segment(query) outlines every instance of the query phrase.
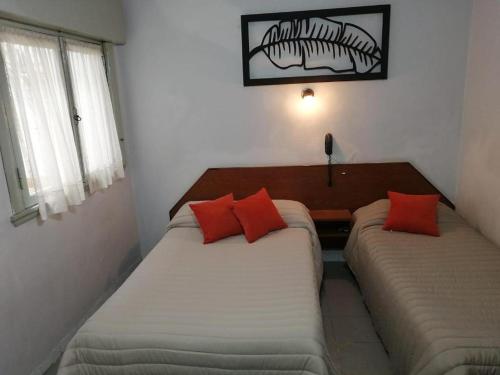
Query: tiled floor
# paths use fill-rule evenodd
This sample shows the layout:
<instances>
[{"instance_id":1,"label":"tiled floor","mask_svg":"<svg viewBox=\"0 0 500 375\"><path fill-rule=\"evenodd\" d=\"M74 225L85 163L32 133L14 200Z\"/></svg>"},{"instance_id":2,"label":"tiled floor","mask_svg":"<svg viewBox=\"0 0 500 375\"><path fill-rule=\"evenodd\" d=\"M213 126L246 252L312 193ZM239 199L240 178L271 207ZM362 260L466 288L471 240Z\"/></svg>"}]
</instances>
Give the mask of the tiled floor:
<instances>
[{"instance_id":1,"label":"tiled floor","mask_svg":"<svg viewBox=\"0 0 500 375\"><path fill-rule=\"evenodd\" d=\"M57 373L58 366L59 364L59 360L51 366L45 373L44 375L56 375Z\"/></svg>"},{"instance_id":2,"label":"tiled floor","mask_svg":"<svg viewBox=\"0 0 500 375\"><path fill-rule=\"evenodd\" d=\"M386 353L374 329L355 280L345 264L338 262L325 263L326 277L323 288L321 298L324 326L326 338L330 353L340 375L392 375L390 364Z\"/></svg>"},{"instance_id":3,"label":"tiled floor","mask_svg":"<svg viewBox=\"0 0 500 375\"><path fill-rule=\"evenodd\" d=\"M326 338L330 353L340 375L392 375L388 358L386 353L376 334L356 283L352 275L344 263L338 262L326 262L325 267L325 279L321 296L321 300L325 332ZM55 375L57 371L57 363L49 369L45 375Z\"/></svg>"}]
</instances>

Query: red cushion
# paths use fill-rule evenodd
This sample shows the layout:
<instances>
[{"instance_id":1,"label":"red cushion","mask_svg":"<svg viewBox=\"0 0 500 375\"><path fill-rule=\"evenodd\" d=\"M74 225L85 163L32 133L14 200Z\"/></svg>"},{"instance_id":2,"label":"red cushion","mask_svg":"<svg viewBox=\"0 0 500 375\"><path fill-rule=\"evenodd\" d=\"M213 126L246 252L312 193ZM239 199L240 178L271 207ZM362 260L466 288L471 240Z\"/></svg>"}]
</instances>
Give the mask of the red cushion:
<instances>
[{"instance_id":1,"label":"red cushion","mask_svg":"<svg viewBox=\"0 0 500 375\"><path fill-rule=\"evenodd\" d=\"M245 236L248 242L251 243L264 236L270 232L276 230L287 228L287 225L279 213L265 188L263 188L255 194L234 203L233 211L244 229Z\"/></svg>"},{"instance_id":2,"label":"red cushion","mask_svg":"<svg viewBox=\"0 0 500 375\"><path fill-rule=\"evenodd\" d=\"M440 236L437 220L437 211L438 203L440 199L440 195L410 195L388 191L388 195L391 203L389 214L383 228L385 230L390 230L435 236Z\"/></svg>"},{"instance_id":3,"label":"red cushion","mask_svg":"<svg viewBox=\"0 0 500 375\"><path fill-rule=\"evenodd\" d=\"M233 195L232 193L215 200L189 205L196 217L204 236L204 243L206 244L211 243L230 236L241 234L243 233L242 227L232 210L234 202Z\"/></svg>"}]
</instances>

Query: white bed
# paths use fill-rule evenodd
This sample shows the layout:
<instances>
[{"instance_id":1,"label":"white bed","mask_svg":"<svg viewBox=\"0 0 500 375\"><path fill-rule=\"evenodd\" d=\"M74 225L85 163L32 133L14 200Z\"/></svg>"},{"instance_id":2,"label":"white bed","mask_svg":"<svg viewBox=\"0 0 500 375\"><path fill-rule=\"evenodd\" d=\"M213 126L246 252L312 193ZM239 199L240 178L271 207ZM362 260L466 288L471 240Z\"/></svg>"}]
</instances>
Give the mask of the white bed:
<instances>
[{"instance_id":1,"label":"white bed","mask_svg":"<svg viewBox=\"0 0 500 375\"><path fill-rule=\"evenodd\" d=\"M335 374L325 345L318 292L322 271L321 253L317 236L307 210L301 203L290 201L274 201L290 228L272 233L252 244L248 244L242 236L236 236L208 245L202 245L202 236L190 209L185 205L172 221L165 236L121 287L83 326L69 344L62 359L58 375L169 374Z\"/></svg>"}]
</instances>

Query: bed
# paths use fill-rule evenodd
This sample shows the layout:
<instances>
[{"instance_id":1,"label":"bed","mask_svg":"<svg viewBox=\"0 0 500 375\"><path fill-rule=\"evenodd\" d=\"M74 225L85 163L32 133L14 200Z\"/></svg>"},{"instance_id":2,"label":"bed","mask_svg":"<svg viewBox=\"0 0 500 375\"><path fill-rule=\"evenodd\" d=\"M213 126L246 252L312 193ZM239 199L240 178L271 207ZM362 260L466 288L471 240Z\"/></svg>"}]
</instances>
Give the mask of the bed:
<instances>
[{"instance_id":1,"label":"bed","mask_svg":"<svg viewBox=\"0 0 500 375\"><path fill-rule=\"evenodd\" d=\"M500 250L467 224L451 209L441 204L439 208L439 224L442 237L433 237L404 233L383 231L382 226L389 210L389 200L380 200L356 211L354 215L355 224L345 251L345 257L358 281L375 326L390 356L397 375L483 375L500 374Z\"/></svg>"},{"instance_id":2,"label":"bed","mask_svg":"<svg viewBox=\"0 0 500 375\"><path fill-rule=\"evenodd\" d=\"M165 236L119 289L81 328L69 344L62 358L58 375L163 374L296 374L325 375L336 374L325 345L318 293L322 272L321 252L313 224L305 207L297 202L283 200L274 202L290 228L271 233L253 244L248 244L242 236L231 237L209 245L202 245L202 236L191 210L185 204L177 213L169 225Z\"/></svg>"}]
</instances>

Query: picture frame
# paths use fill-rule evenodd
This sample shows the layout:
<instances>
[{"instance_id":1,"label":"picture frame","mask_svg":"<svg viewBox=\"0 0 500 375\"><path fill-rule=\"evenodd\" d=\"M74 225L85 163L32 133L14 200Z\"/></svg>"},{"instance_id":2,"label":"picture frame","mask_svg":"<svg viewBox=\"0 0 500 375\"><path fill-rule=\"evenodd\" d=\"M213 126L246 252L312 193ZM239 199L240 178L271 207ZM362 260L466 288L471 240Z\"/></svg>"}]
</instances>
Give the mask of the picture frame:
<instances>
[{"instance_id":1,"label":"picture frame","mask_svg":"<svg viewBox=\"0 0 500 375\"><path fill-rule=\"evenodd\" d=\"M270 85L338 81L387 79L388 71L390 16L391 5L379 5L302 11L241 15L243 78L244 86Z\"/></svg>"}]
</instances>

